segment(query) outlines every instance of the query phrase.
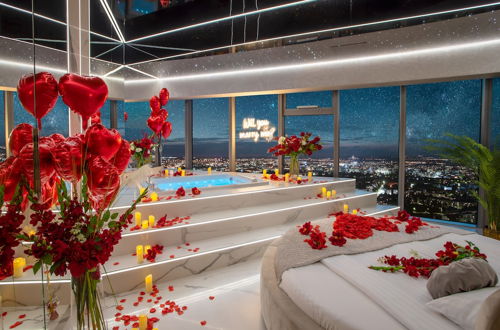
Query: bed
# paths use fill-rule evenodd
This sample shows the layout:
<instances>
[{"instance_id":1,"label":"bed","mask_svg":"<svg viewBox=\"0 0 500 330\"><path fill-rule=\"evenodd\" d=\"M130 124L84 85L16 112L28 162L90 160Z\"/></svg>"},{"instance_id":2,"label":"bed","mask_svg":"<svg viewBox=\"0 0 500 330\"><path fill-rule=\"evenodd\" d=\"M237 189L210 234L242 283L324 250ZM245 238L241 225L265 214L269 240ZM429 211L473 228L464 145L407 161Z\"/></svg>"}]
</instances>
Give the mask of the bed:
<instances>
[{"instance_id":1,"label":"bed","mask_svg":"<svg viewBox=\"0 0 500 330\"><path fill-rule=\"evenodd\" d=\"M495 271L500 275L500 242L469 232L453 231L433 238L400 243L366 252L347 255L337 255L324 258L312 263L290 268L281 272L277 268L277 251L284 246L281 238L272 243L264 255L261 274L261 289L262 315L268 330L283 329L334 329L338 330L371 329L425 329L430 330L461 329L458 325L425 305L433 299L426 289L426 279L420 278L416 279L401 273L384 273L368 269L368 266L377 264L377 258L386 255L406 256L412 250L418 251L422 257L432 257L435 252L441 249L446 240L465 244L465 239L474 242L488 257L488 261Z\"/></svg>"}]
</instances>

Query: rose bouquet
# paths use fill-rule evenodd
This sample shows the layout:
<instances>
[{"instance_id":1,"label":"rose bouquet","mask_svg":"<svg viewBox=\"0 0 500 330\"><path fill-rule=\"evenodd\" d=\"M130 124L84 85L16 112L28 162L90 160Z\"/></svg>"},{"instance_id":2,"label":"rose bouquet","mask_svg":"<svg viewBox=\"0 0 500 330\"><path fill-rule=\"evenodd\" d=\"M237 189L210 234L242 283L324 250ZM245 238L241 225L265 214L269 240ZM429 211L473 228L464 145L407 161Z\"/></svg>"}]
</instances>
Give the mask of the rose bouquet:
<instances>
[{"instance_id":1,"label":"rose bouquet","mask_svg":"<svg viewBox=\"0 0 500 330\"><path fill-rule=\"evenodd\" d=\"M132 141L130 144L130 149L132 153L132 157L137 165L137 167L141 167L146 164L151 163L152 159L152 150L155 145L151 137L146 136L139 140Z\"/></svg>"},{"instance_id":2,"label":"rose bouquet","mask_svg":"<svg viewBox=\"0 0 500 330\"><path fill-rule=\"evenodd\" d=\"M274 156L288 156L291 158L290 163L290 175L298 175L300 170L299 168L298 157L303 154L310 156L315 152L322 149L322 146L319 142L321 138L317 136L311 139L312 133L301 132L299 137L295 135L289 136L283 136L275 138L278 142L277 146L271 147L268 151L268 153L273 153Z\"/></svg>"},{"instance_id":3,"label":"rose bouquet","mask_svg":"<svg viewBox=\"0 0 500 330\"><path fill-rule=\"evenodd\" d=\"M6 202L6 212L0 216L0 246L1 274L9 277L12 273L13 248L23 241L30 243L25 253L35 258L33 269L36 274L46 266L49 273L62 276L70 272L77 315L77 328L104 329L105 325L97 290L101 269L121 237L121 233L131 220L131 213L144 193L123 213L111 213L109 207L117 195L120 187L120 175L126 168L130 159L130 145L116 130L104 128L94 115L105 102L108 88L100 78L79 76L71 74L63 75L58 84L50 73L24 76L19 82L18 91L22 105L39 120L53 108L59 93L71 110L81 115L84 133L65 138L59 134L38 138L38 129L28 124L20 124L12 132L9 139L9 146L12 156L0 165L0 186L1 206ZM23 210L31 203L30 223L36 230L34 234L23 234L20 229L24 220ZM60 212L56 213L51 210L53 205L58 205ZM87 122L93 117L93 124L87 128ZM36 102L36 112L30 111L33 107ZM70 184L72 188L72 194L67 191Z\"/></svg>"}]
</instances>

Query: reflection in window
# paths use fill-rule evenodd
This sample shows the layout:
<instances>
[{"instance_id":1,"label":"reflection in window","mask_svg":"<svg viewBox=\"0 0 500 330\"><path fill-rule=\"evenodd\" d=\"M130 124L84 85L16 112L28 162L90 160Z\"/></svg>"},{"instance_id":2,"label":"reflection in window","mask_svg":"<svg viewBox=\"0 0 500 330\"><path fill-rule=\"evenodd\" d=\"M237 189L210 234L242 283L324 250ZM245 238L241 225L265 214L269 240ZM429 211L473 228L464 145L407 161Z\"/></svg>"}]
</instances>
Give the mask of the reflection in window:
<instances>
[{"instance_id":1,"label":"reflection in window","mask_svg":"<svg viewBox=\"0 0 500 330\"><path fill-rule=\"evenodd\" d=\"M500 149L500 78L495 78L497 79L493 79L493 98L492 107L491 126L490 124L491 130L491 144L496 147Z\"/></svg>"},{"instance_id":2,"label":"reflection in window","mask_svg":"<svg viewBox=\"0 0 500 330\"><path fill-rule=\"evenodd\" d=\"M193 101L193 168L198 169L205 169L211 166L213 170L222 171L228 171L229 167L228 160L228 127L229 123L228 119L229 105L227 98L213 98L211 99L198 99Z\"/></svg>"},{"instance_id":3,"label":"reflection in window","mask_svg":"<svg viewBox=\"0 0 500 330\"><path fill-rule=\"evenodd\" d=\"M42 129L40 132L40 136L46 136L57 133L68 136L69 132L69 117L68 108L63 102L61 97L59 97L53 109L46 115L42 119ZM28 123L34 126L36 121L32 115L24 109L20 102L16 92L14 94L14 124L17 125L21 123Z\"/></svg>"},{"instance_id":4,"label":"reflection in window","mask_svg":"<svg viewBox=\"0 0 500 330\"><path fill-rule=\"evenodd\" d=\"M406 186L405 209L414 215L430 218L471 223L477 223L478 203L472 195L470 189L477 189L473 182L475 178L472 172L426 151L423 147L426 143L424 139L443 139L445 133L468 136L478 141L480 130L481 80L476 80L450 82L409 86L407 90L407 107Z\"/></svg>"},{"instance_id":5,"label":"reflection in window","mask_svg":"<svg viewBox=\"0 0 500 330\"><path fill-rule=\"evenodd\" d=\"M398 152L399 130L399 103L400 87L386 87L384 88L375 88L340 91L340 157L339 176L356 178L356 188L378 192L378 203L396 205L398 201Z\"/></svg>"},{"instance_id":6,"label":"reflection in window","mask_svg":"<svg viewBox=\"0 0 500 330\"><path fill-rule=\"evenodd\" d=\"M332 107L332 91L320 91L318 92L297 93L287 94L286 97L286 105L287 109L293 109L305 107L311 107L328 108Z\"/></svg>"},{"instance_id":7,"label":"reflection in window","mask_svg":"<svg viewBox=\"0 0 500 330\"><path fill-rule=\"evenodd\" d=\"M298 136L301 132L308 132L312 133L312 137L319 136L323 149L314 153L309 157L306 155L301 155L299 159L301 174L307 174L308 171L312 171L314 176L333 176L333 115L310 115L308 116L287 116L285 119L285 135L289 136L296 135ZM289 167L289 158L285 156L285 171L288 171Z\"/></svg>"},{"instance_id":8,"label":"reflection in window","mask_svg":"<svg viewBox=\"0 0 500 330\"><path fill-rule=\"evenodd\" d=\"M236 98L236 155L237 159L236 170L240 172L259 172L263 169L273 169L278 167L277 158L266 151L277 142L271 139L277 136L278 118L278 99L277 95L263 95L257 96L240 97Z\"/></svg>"},{"instance_id":9,"label":"reflection in window","mask_svg":"<svg viewBox=\"0 0 500 330\"><path fill-rule=\"evenodd\" d=\"M168 120L172 125L172 132L169 138L162 143L162 156L167 167L172 168L176 168L184 165L184 155L185 133L185 111L184 113L185 105L185 100L170 100L166 107L169 113Z\"/></svg>"}]
</instances>

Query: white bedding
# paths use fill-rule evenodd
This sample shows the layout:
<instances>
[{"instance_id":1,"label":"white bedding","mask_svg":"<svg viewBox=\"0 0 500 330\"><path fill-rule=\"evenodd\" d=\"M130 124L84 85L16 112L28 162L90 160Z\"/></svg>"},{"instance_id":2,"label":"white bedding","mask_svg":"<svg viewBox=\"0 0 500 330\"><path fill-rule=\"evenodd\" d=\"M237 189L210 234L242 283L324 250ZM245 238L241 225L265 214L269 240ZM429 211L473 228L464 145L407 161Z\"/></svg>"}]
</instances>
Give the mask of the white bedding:
<instances>
[{"instance_id":1,"label":"white bedding","mask_svg":"<svg viewBox=\"0 0 500 330\"><path fill-rule=\"evenodd\" d=\"M500 275L500 242L478 235L467 235L448 234L430 240L399 244L386 249L348 256L341 255L323 259L321 262L302 267L290 269L284 272L280 286L301 309L325 329L399 329L411 328L416 329L459 329L455 324L429 308L424 304L432 299L426 289L426 278L415 279L401 273L392 274L374 271L366 268L370 265L376 265L379 257L387 255L409 256L409 250L415 250L423 257L432 257L435 252L441 249L446 240L464 245L466 240L473 241L487 256L490 264Z\"/></svg>"}]
</instances>

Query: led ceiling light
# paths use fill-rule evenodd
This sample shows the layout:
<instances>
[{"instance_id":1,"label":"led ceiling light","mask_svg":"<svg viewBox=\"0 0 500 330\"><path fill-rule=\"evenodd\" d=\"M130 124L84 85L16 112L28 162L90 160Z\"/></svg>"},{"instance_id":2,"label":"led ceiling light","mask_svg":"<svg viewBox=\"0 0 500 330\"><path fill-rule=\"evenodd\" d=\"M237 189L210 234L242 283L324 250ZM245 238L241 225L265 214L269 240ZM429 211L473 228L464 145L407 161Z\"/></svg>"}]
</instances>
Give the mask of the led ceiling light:
<instances>
[{"instance_id":1,"label":"led ceiling light","mask_svg":"<svg viewBox=\"0 0 500 330\"><path fill-rule=\"evenodd\" d=\"M308 68L328 66L343 64L371 61L385 59L398 58L419 55L425 55L435 53L452 51L456 50L486 46L500 45L500 39L491 39L491 40L436 47L389 53L376 55L356 57L351 58L330 60L298 64L293 64L270 67L236 70L207 73L193 74L162 78L158 79L161 81L172 81L192 79L208 78L247 74L258 74L267 72L282 71L288 70ZM154 80L148 79L144 79L142 80L133 80L125 81L125 83L147 83Z\"/></svg>"},{"instance_id":2,"label":"led ceiling light","mask_svg":"<svg viewBox=\"0 0 500 330\"><path fill-rule=\"evenodd\" d=\"M486 8L498 5L500 5L500 2L493 3L456 9L444 11L428 13L419 15L410 16L391 19L371 22L340 27L333 28L314 31L295 34L271 38L259 40L224 46L212 48L181 54L173 55L156 59L142 61L131 64L130 65L142 64L162 60L170 59L213 51L242 46L284 39L311 35L312 34L316 34L339 31L349 29L372 26L380 24L392 23L419 18L426 18L439 15L456 13L464 11Z\"/></svg>"},{"instance_id":3,"label":"led ceiling light","mask_svg":"<svg viewBox=\"0 0 500 330\"><path fill-rule=\"evenodd\" d=\"M319 0L302 0L294 2L275 6L248 12L216 19L187 26L161 32L137 38L131 40L127 40L126 43L130 43L160 36L190 29L212 24L225 21L262 13L291 7L318 1Z\"/></svg>"},{"instance_id":4,"label":"led ceiling light","mask_svg":"<svg viewBox=\"0 0 500 330\"><path fill-rule=\"evenodd\" d=\"M106 0L100 0L100 2L106 13L106 14L119 38L121 42L125 42L125 39L114 16Z\"/></svg>"}]
</instances>

